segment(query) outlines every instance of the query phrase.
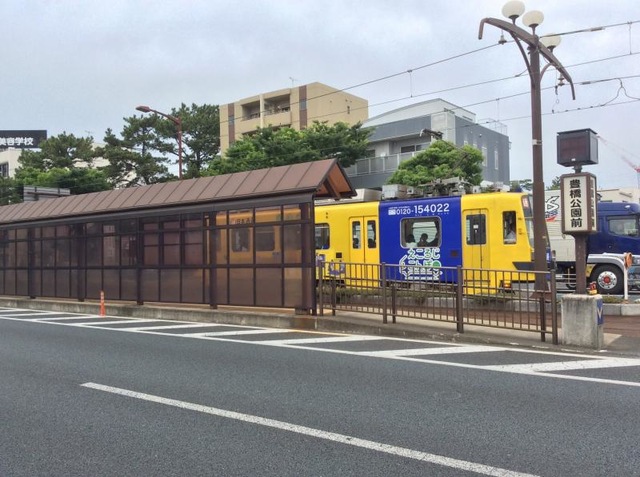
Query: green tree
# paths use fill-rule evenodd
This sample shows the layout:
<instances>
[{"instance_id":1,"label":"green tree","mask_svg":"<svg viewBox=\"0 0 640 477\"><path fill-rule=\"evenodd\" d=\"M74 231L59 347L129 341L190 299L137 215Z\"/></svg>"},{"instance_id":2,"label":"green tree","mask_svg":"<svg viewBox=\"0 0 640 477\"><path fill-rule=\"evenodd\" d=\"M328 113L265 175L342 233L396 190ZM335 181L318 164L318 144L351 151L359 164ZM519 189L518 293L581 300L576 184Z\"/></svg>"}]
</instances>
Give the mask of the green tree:
<instances>
[{"instance_id":1,"label":"green tree","mask_svg":"<svg viewBox=\"0 0 640 477\"><path fill-rule=\"evenodd\" d=\"M101 168L112 187L128 187L165 182L175 179L168 169L169 159L158 153L158 150L166 150L166 147L154 132L158 117L154 115L140 118L135 117L125 118L125 125L122 132L123 139L118 139L110 128L106 131L104 139L105 145L97 149L97 153L108 162Z\"/></svg>"},{"instance_id":2,"label":"green tree","mask_svg":"<svg viewBox=\"0 0 640 477\"><path fill-rule=\"evenodd\" d=\"M218 156L220 149L220 118L218 105L200 105L193 104L189 108L183 103L178 110L172 110L172 115L181 119L182 123L183 137L183 178L193 178L202 176L204 169Z\"/></svg>"},{"instance_id":3,"label":"green tree","mask_svg":"<svg viewBox=\"0 0 640 477\"><path fill-rule=\"evenodd\" d=\"M527 191L532 191L533 187L533 183L531 179L523 179L519 180L515 180L510 182L510 188L512 191L520 189L520 190Z\"/></svg>"},{"instance_id":4,"label":"green tree","mask_svg":"<svg viewBox=\"0 0 640 477\"><path fill-rule=\"evenodd\" d=\"M325 122L314 122L309 128L299 131L289 127L279 128L259 128L256 133L234 142L226 152L225 157L216 159L209 164L208 175L215 175L312 161L329 158L337 158L340 164L346 167L353 165L358 158L364 157L368 144L367 140L371 129L362 128L361 124L350 126L344 123L329 125Z\"/></svg>"},{"instance_id":5,"label":"green tree","mask_svg":"<svg viewBox=\"0 0 640 477\"><path fill-rule=\"evenodd\" d=\"M93 166L96 155L93 146L93 137L79 138L71 134L63 133L57 136L52 137L40 143L40 149L34 151L26 149L22 152L19 158L19 167L31 167L45 171L54 168L71 168L80 166L89 167Z\"/></svg>"},{"instance_id":6,"label":"green tree","mask_svg":"<svg viewBox=\"0 0 640 477\"><path fill-rule=\"evenodd\" d=\"M16 181L24 185L30 185L43 187L60 188L65 188L70 190L71 194L83 194L102 191L111 189L110 185L104 173L96 169L88 168L63 168L57 167L44 171L31 167L21 169L16 174Z\"/></svg>"},{"instance_id":7,"label":"green tree","mask_svg":"<svg viewBox=\"0 0 640 477\"><path fill-rule=\"evenodd\" d=\"M318 150L320 158L338 158L340 163L344 167L348 167L354 165L357 160L364 157L368 147L368 140L373 128L363 128L361 123L351 125L341 122L329 125L325 122L314 121L312 126L302 131L304 139L304 143L312 150Z\"/></svg>"},{"instance_id":8,"label":"green tree","mask_svg":"<svg viewBox=\"0 0 640 477\"><path fill-rule=\"evenodd\" d=\"M561 186L561 180L559 176L556 176L552 181L550 185L545 189L547 190L560 190Z\"/></svg>"},{"instance_id":9,"label":"green tree","mask_svg":"<svg viewBox=\"0 0 640 477\"><path fill-rule=\"evenodd\" d=\"M8 205L22 202L22 189L21 187L14 178L4 177L0 177L0 205Z\"/></svg>"},{"instance_id":10,"label":"green tree","mask_svg":"<svg viewBox=\"0 0 640 477\"><path fill-rule=\"evenodd\" d=\"M420 152L410 159L402 163L386 183L393 184L401 184L413 186L420 186L441 179L459 177L472 185L479 185L482 180L482 167L483 157L480 150L468 145L459 148L449 141L437 140L430 145L430 147Z\"/></svg>"},{"instance_id":11,"label":"green tree","mask_svg":"<svg viewBox=\"0 0 640 477\"><path fill-rule=\"evenodd\" d=\"M104 138L105 145L98 153L108 161L108 165L103 168L113 186L126 187L164 182L176 179L176 175L169 172L169 166L179 163L178 129L175 122L161 115L145 114L124 118L125 124L119 139L110 128ZM180 119L182 134L182 164L183 178L201 177L203 169L219 154L219 107L215 105L199 105L193 104L189 107L182 103L180 108L171 110L169 115Z\"/></svg>"},{"instance_id":12,"label":"green tree","mask_svg":"<svg viewBox=\"0 0 640 477\"><path fill-rule=\"evenodd\" d=\"M19 166L15 172L15 182L19 187L27 185L58 188L69 188L72 194L81 194L111 189L104 173L97 169L93 168L97 154L93 148L93 137L79 138L71 134L64 133L50 138L40 144L40 150L36 151L24 150L18 160Z\"/></svg>"}]
</instances>

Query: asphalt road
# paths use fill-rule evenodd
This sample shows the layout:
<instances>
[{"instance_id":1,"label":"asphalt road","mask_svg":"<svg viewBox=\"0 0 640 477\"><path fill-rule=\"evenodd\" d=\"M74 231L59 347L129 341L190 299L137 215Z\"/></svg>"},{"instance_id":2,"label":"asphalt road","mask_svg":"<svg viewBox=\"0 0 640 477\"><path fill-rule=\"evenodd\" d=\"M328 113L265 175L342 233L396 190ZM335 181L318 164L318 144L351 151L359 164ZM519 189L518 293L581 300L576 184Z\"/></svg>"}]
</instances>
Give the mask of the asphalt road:
<instances>
[{"instance_id":1,"label":"asphalt road","mask_svg":"<svg viewBox=\"0 0 640 477\"><path fill-rule=\"evenodd\" d=\"M209 476L443 476L476 475L617 476L640 475L640 454L636 448L640 429L640 360L575 355L381 338L353 337L218 325L126 320L0 309L0 476L204 475Z\"/></svg>"}]
</instances>

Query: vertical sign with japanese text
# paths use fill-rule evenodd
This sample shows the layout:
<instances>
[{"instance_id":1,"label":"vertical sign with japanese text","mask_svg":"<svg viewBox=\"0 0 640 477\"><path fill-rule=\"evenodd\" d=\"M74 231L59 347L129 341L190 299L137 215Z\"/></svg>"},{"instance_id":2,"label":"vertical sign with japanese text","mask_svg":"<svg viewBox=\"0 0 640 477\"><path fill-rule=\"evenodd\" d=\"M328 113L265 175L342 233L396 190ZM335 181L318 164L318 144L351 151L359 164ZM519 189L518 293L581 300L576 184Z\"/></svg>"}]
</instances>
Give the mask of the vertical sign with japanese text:
<instances>
[{"instance_id":1,"label":"vertical sign with japanese text","mask_svg":"<svg viewBox=\"0 0 640 477\"><path fill-rule=\"evenodd\" d=\"M575 173L561 176L561 186L562 234L569 234L594 233L597 231L596 210L597 205L596 198L596 180L595 176L589 173Z\"/></svg>"}]
</instances>

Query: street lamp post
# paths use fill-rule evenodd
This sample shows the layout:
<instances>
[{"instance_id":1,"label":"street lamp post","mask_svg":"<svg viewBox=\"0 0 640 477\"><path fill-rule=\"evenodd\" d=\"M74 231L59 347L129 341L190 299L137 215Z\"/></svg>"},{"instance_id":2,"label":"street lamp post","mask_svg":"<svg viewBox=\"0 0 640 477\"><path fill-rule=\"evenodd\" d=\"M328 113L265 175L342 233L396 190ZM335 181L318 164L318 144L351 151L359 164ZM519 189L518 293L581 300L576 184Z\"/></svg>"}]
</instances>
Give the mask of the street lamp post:
<instances>
[{"instance_id":1,"label":"street lamp post","mask_svg":"<svg viewBox=\"0 0 640 477\"><path fill-rule=\"evenodd\" d=\"M533 218L534 240L534 271L539 272L546 272L547 268L546 250L548 241L545 217L545 212L542 141L541 86L541 78L551 65L562 75L561 84L563 79L570 83L573 99L575 99L575 92L573 83L570 76L562 65L553 54L553 50L560 42L560 37L556 35L540 37L536 34L536 29L542 22L544 17L541 11L528 11L522 18L524 25L532 29L531 33L516 25L516 21L524 12L524 4L520 1L507 1L502 10L503 15L511 20L511 22L493 18L486 18L481 21L479 29L479 39L482 39L484 25L488 24L496 27L510 34L518 47L525 61L530 79L531 91L532 143L533 175ZM536 273L535 291L542 296L547 287L544 273ZM540 54L549 62L541 70L540 65ZM502 35L499 43L506 43ZM528 57L523 45L527 45Z\"/></svg>"},{"instance_id":2,"label":"street lamp post","mask_svg":"<svg viewBox=\"0 0 640 477\"><path fill-rule=\"evenodd\" d=\"M182 122L180 118L160 112L147 106L142 105L137 107L136 106L136 110L147 113L151 112L159 115L164 117L168 119L175 124L177 128L178 144L178 171L179 179L182 180Z\"/></svg>"}]
</instances>

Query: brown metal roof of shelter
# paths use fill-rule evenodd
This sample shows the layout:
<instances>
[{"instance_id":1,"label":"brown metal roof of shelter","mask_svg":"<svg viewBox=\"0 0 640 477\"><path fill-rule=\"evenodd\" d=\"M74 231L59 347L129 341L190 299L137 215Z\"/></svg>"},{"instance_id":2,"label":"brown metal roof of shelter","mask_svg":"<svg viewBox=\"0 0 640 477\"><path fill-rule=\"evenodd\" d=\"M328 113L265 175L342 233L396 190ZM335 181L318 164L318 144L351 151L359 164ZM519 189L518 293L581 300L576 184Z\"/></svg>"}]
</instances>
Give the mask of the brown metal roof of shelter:
<instances>
[{"instance_id":1,"label":"brown metal roof of shelter","mask_svg":"<svg viewBox=\"0 0 640 477\"><path fill-rule=\"evenodd\" d=\"M223 175L178 181L124 189L120 189L32 202L28 202L0 207L0 224L53 219L65 217L182 205L224 201L301 193L314 194L316 198L332 198L336 199L353 197L355 192L343 169L334 158L317 161Z\"/></svg>"}]
</instances>

